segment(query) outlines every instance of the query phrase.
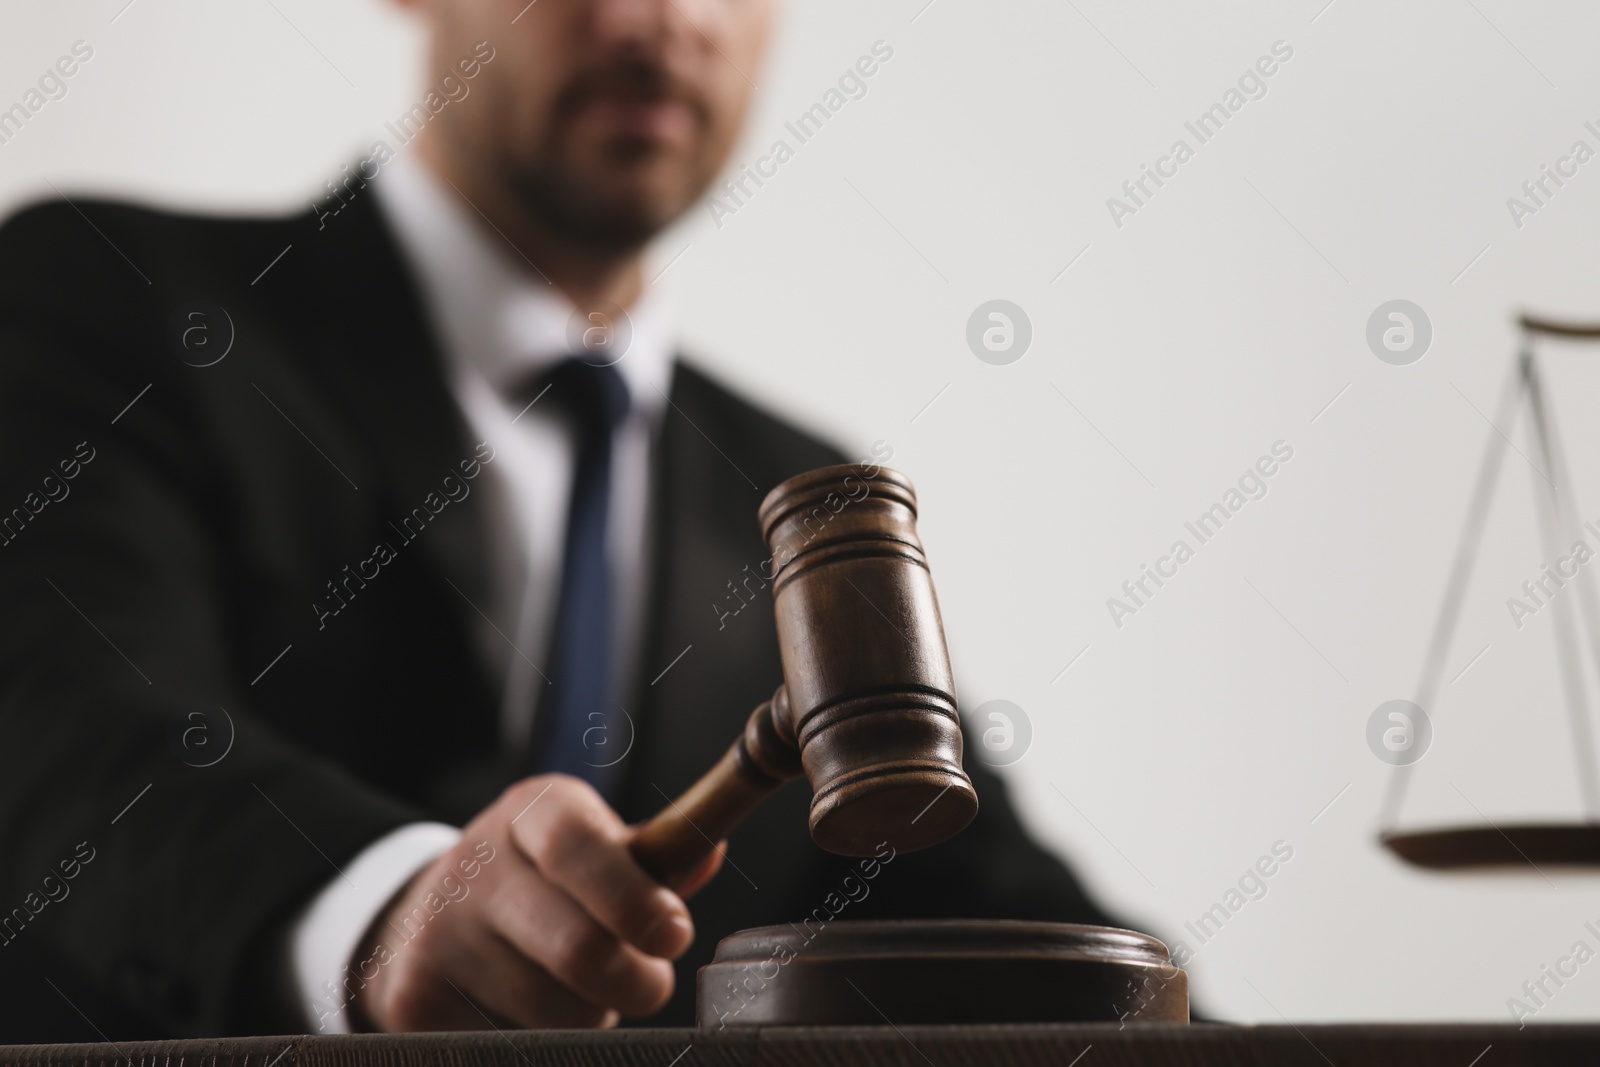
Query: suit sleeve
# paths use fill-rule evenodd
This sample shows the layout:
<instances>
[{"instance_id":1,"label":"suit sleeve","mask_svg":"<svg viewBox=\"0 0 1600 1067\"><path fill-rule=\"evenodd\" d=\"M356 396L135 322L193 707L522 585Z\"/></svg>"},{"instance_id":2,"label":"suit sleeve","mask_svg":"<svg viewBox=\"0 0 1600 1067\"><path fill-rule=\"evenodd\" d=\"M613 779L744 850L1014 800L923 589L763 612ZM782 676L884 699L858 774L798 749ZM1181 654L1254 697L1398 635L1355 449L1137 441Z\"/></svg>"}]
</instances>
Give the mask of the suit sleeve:
<instances>
[{"instance_id":1,"label":"suit sleeve","mask_svg":"<svg viewBox=\"0 0 1600 1067\"><path fill-rule=\"evenodd\" d=\"M288 918L367 844L422 815L290 744L251 712L251 680L266 664L233 661L225 596L240 564L227 551L231 493L175 371L185 369L160 349L166 325L131 263L112 257L95 230L62 208L28 214L0 233L0 606L0 948L24 938L126 1003L161 1032L191 1036L237 1032L257 1026L266 948L282 937ZM41 975L7 975L11 982L47 980Z\"/></svg>"},{"instance_id":2,"label":"suit sleeve","mask_svg":"<svg viewBox=\"0 0 1600 1067\"><path fill-rule=\"evenodd\" d=\"M401 828L368 846L349 863L340 877L332 878L291 924L286 946L289 980L284 995L299 1005L298 1022L303 1029L326 1034L352 1033L348 987L361 939L412 877L459 841L460 830L441 823L414 823Z\"/></svg>"}]
</instances>

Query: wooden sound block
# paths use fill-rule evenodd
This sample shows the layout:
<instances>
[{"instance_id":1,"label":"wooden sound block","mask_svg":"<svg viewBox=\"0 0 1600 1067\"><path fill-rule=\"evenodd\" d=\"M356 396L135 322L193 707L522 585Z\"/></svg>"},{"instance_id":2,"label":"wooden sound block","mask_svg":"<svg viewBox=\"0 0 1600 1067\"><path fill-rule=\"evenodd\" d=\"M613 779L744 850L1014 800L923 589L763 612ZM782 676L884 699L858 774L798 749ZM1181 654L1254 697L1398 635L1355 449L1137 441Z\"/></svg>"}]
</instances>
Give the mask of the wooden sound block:
<instances>
[{"instance_id":1,"label":"wooden sound block","mask_svg":"<svg viewBox=\"0 0 1600 1067\"><path fill-rule=\"evenodd\" d=\"M730 1026L966 1024L1113 1021L1135 1023L1188 1021L1187 975L1172 963L1165 945L1148 935L1113 928L1038 922L967 920L913 920L905 921L835 921L823 924L758 927L721 940L711 963L698 970L697 1015L700 1028L719 1029Z\"/></svg>"}]
</instances>

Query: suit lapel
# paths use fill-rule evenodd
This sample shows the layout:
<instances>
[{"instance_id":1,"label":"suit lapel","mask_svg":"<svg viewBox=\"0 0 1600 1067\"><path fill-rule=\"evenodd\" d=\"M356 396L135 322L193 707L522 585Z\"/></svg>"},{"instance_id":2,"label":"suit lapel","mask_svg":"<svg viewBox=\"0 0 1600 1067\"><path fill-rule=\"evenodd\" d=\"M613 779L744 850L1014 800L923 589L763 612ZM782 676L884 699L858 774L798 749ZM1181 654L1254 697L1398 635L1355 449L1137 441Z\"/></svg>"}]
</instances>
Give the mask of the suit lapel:
<instances>
[{"instance_id":1,"label":"suit lapel","mask_svg":"<svg viewBox=\"0 0 1600 1067\"><path fill-rule=\"evenodd\" d=\"M441 506L444 478L461 474L458 463L473 458L475 445L446 378L439 345L422 309L419 289L379 212L372 192L356 199L319 231L306 226L309 267L296 275L304 288L300 297L315 327L305 336L315 354L306 360L306 370L324 380L370 447L369 462L381 473L382 512L396 526L416 508L437 507L416 547L455 589L444 597L458 613L464 632L475 632L480 622L476 606L486 601L490 577L484 560L485 532L476 493ZM404 532L395 529L391 543L399 548Z\"/></svg>"},{"instance_id":2,"label":"suit lapel","mask_svg":"<svg viewBox=\"0 0 1600 1067\"><path fill-rule=\"evenodd\" d=\"M728 586L748 564L753 572L765 557L755 518L761 495L717 449L742 451L746 443L717 432L721 422L693 370L679 363L676 367L655 461L654 549L651 606L635 704L644 709L639 752L624 801L625 814L638 819L652 814L712 765L738 733L750 711L782 680L770 600L754 602L737 616L719 616L713 605L729 597ZM714 447L697 426L712 434Z\"/></svg>"}]
</instances>

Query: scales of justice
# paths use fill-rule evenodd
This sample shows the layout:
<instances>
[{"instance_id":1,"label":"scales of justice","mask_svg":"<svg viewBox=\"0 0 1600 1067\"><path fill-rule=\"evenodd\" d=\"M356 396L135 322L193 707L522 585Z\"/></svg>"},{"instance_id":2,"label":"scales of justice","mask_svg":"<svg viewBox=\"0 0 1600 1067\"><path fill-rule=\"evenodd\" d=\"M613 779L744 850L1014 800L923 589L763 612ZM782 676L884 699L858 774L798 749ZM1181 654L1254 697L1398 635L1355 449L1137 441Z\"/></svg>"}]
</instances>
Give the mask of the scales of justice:
<instances>
[{"instance_id":1,"label":"scales of justice","mask_svg":"<svg viewBox=\"0 0 1600 1067\"><path fill-rule=\"evenodd\" d=\"M1549 590L1562 691L1569 724L1575 769L1587 818L1568 822L1488 822L1407 830L1399 828L1399 811L1418 762L1396 767L1388 783L1380 814L1380 843L1406 864L1437 871L1505 870L1552 865L1600 868L1600 774L1597 770L1584 664L1589 661L1600 672L1600 596L1596 592L1593 568L1579 566L1576 574L1558 576L1573 591ZM1521 342L1512 371L1501 391L1413 701L1427 712L1434 707L1466 591L1481 544L1515 419L1526 409L1535 450L1533 480L1542 552L1553 561L1582 533L1570 468L1553 416L1537 353L1539 339L1555 338L1582 343L1600 343L1600 323L1572 323L1526 314L1520 316Z\"/></svg>"}]
</instances>

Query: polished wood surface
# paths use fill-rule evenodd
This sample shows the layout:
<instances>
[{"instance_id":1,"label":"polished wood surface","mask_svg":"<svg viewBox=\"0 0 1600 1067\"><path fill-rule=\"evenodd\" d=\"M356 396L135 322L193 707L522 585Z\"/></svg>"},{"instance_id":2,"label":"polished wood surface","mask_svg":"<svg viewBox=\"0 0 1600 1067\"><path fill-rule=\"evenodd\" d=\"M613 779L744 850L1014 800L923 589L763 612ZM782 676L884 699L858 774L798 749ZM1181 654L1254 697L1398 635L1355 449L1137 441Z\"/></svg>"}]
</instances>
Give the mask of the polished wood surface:
<instances>
[{"instance_id":1,"label":"polished wood surface","mask_svg":"<svg viewBox=\"0 0 1600 1067\"><path fill-rule=\"evenodd\" d=\"M10 1067L488 1067L938 1067L1362 1067L1517 1067L1600 1063L1600 1025L1416 1024L1279 1025L1256 1027L1163 1024L1135 1027L1101 1023L990 1026L748 1027L713 1032L685 1029L602 1031L492 1031L440 1034L270 1037L110 1044L0 1047L0 1063Z\"/></svg>"},{"instance_id":2,"label":"polished wood surface","mask_svg":"<svg viewBox=\"0 0 1600 1067\"><path fill-rule=\"evenodd\" d=\"M1118 1021L1127 1024L1188 1022L1187 975L1172 964L1164 944L1148 935L1105 927L1037 922L960 920L856 921L809 921L743 931L720 941L713 961L698 971L697 1018L702 1028L762 1025L869 1025L889 1018L900 1024Z\"/></svg>"},{"instance_id":3,"label":"polished wood surface","mask_svg":"<svg viewBox=\"0 0 1600 1067\"><path fill-rule=\"evenodd\" d=\"M742 736L700 781L640 828L632 849L642 865L670 885L695 868L726 834L782 781L803 772L813 791L808 824L818 846L847 856L871 856L885 843L902 853L931 846L962 830L976 814L978 799L962 767L962 738L949 660L932 580L916 530L917 503L910 480L886 468L844 464L811 471L780 484L763 500L758 516L771 557L772 585L784 680L775 696L755 710Z\"/></svg>"}]
</instances>

